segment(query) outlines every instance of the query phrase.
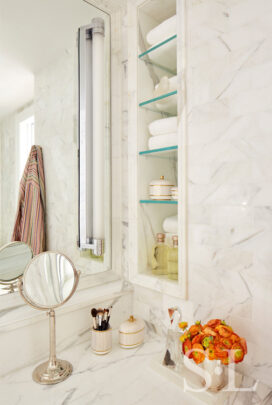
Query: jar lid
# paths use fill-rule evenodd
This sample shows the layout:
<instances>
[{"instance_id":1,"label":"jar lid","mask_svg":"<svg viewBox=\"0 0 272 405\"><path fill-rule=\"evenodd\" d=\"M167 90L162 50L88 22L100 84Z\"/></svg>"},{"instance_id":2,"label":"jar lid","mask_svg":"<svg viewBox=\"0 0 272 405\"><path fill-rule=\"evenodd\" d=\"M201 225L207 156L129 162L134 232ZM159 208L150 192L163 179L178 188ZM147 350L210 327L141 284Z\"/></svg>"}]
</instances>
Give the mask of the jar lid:
<instances>
[{"instance_id":1,"label":"jar lid","mask_svg":"<svg viewBox=\"0 0 272 405\"><path fill-rule=\"evenodd\" d=\"M157 233L156 238L157 242L164 242L165 238L165 234L163 233Z\"/></svg>"},{"instance_id":2,"label":"jar lid","mask_svg":"<svg viewBox=\"0 0 272 405\"><path fill-rule=\"evenodd\" d=\"M178 236L177 235L174 235L172 236L173 246L178 246Z\"/></svg>"},{"instance_id":3,"label":"jar lid","mask_svg":"<svg viewBox=\"0 0 272 405\"><path fill-rule=\"evenodd\" d=\"M153 180L150 182L150 186L175 186L168 181L169 180L165 180L164 176L161 176L159 180Z\"/></svg>"},{"instance_id":4,"label":"jar lid","mask_svg":"<svg viewBox=\"0 0 272 405\"><path fill-rule=\"evenodd\" d=\"M119 329L120 333L128 334L132 333L136 333L144 329L145 325L143 320L139 318L137 320L132 314L129 319L121 324Z\"/></svg>"}]
</instances>

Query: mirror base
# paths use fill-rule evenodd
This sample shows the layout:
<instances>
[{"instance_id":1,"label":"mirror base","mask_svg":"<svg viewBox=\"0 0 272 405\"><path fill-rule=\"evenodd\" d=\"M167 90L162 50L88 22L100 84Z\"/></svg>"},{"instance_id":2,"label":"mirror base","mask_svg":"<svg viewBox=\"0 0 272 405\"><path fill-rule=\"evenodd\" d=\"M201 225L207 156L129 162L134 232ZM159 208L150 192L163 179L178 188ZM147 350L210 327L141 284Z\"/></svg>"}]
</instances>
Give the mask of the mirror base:
<instances>
[{"instance_id":1,"label":"mirror base","mask_svg":"<svg viewBox=\"0 0 272 405\"><path fill-rule=\"evenodd\" d=\"M73 369L72 365L68 361L56 359L56 368L49 368L49 361L43 363L36 367L33 372L32 377L34 381L40 384L47 385L56 384L63 381L71 375Z\"/></svg>"}]
</instances>

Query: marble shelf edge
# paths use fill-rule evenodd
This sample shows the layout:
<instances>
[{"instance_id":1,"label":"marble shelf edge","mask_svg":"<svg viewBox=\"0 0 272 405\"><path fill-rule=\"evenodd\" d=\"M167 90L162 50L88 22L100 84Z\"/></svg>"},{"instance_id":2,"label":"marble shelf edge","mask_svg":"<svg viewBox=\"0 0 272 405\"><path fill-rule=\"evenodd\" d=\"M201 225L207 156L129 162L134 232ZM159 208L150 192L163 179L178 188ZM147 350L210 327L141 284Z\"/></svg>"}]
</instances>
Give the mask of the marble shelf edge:
<instances>
[{"instance_id":1,"label":"marble shelf edge","mask_svg":"<svg viewBox=\"0 0 272 405\"><path fill-rule=\"evenodd\" d=\"M122 290L123 284L120 278L115 281L109 282L106 284L100 284L94 287L90 287L78 290L72 299L66 303L67 304L57 310L57 316L61 316L93 305L99 302L109 301L114 299L132 293L131 289ZM17 305L9 308L5 308L2 315L0 310L0 329L2 333L21 328L38 322L44 319L45 315L45 311L35 311L30 307L23 303L20 297L18 297Z\"/></svg>"}]
</instances>

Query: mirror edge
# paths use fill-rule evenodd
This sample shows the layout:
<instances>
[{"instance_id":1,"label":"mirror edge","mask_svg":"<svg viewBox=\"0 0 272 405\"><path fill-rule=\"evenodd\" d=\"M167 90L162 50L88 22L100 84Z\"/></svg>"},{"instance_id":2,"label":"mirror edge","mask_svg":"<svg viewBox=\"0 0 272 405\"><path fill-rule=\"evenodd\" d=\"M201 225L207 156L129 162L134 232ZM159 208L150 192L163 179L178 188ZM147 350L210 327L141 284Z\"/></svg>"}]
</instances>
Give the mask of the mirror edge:
<instances>
[{"instance_id":1,"label":"mirror edge","mask_svg":"<svg viewBox=\"0 0 272 405\"><path fill-rule=\"evenodd\" d=\"M25 269L24 273L23 275L19 277L17 284L19 292L24 301L33 308L36 309L40 310L49 311L53 309L55 309L63 305L72 297L76 290L79 282L79 278L81 273L80 271L76 269L72 261L64 254L60 252L52 251L46 251L34 256ZM70 293L66 298L65 300L58 304L50 307L47 307L35 304L28 296L25 292L23 287L25 275L31 264L37 258L42 255L47 254L45 253L50 253L57 254L62 256L67 260L68 260L72 267L74 274L74 280L73 287Z\"/></svg>"}]
</instances>

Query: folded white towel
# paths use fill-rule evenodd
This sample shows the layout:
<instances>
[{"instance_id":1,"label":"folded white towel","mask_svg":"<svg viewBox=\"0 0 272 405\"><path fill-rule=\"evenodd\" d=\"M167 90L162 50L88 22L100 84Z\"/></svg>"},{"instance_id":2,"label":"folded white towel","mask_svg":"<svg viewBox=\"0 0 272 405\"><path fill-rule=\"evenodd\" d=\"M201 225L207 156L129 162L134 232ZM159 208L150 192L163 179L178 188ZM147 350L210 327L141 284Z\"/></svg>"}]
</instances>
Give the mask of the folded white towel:
<instances>
[{"instance_id":1,"label":"folded white towel","mask_svg":"<svg viewBox=\"0 0 272 405\"><path fill-rule=\"evenodd\" d=\"M176 133L177 131L177 117L168 117L170 118L165 118L153 121L149 124L148 128L151 135L154 136L166 134L171 133Z\"/></svg>"},{"instance_id":2,"label":"folded white towel","mask_svg":"<svg viewBox=\"0 0 272 405\"><path fill-rule=\"evenodd\" d=\"M163 227L163 231L166 233L169 233L177 235L178 231L178 217L176 214L175 216L171 216L164 219L162 227Z\"/></svg>"},{"instance_id":3,"label":"folded white towel","mask_svg":"<svg viewBox=\"0 0 272 405\"><path fill-rule=\"evenodd\" d=\"M151 45L155 45L157 43L161 42L177 33L177 22L176 15L174 15L163 22L151 30L147 33L146 38L147 42Z\"/></svg>"},{"instance_id":4,"label":"folded white towel","mask_svg":"<svg viewBox=\"0 0 272 405\"><path fill-rule=\"evenodd\" d=\"M148 148L151 149L155 149L162 148L166 147L173 146L177 145L178 141L177 135L176 133L172 133L170 134L160 135L152 137L149 138L148 143Z\"/></svg>"}]
</instances>

